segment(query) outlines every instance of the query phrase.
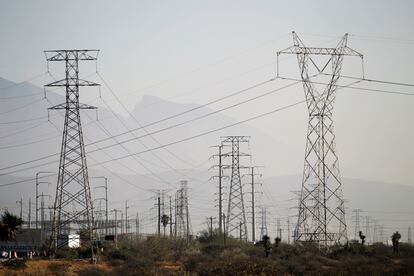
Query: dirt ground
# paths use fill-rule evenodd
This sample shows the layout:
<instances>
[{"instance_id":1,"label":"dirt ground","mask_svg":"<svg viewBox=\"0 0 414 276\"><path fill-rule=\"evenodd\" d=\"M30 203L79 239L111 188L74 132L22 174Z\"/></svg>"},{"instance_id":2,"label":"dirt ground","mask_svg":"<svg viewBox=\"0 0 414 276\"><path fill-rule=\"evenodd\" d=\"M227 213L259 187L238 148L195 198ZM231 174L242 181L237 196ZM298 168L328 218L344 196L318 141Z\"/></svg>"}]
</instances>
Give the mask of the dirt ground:
<instances>
[{"instance_id":1,"label":"dirt ground","mask_svg":"<svg viewBox=\"0 0 414 276\"><path fill-rule=\"evenodd\" d=\"M100 263L95 265L86 260L28 260L26 263L27 267L23 269L13 269L7 268L0 266L0 275L66 275L70 276L75 275L79 275L80 272L91 269L98 268L106 272L111 272L112 267L105 263Z\"/></svg>"}]
</instances>

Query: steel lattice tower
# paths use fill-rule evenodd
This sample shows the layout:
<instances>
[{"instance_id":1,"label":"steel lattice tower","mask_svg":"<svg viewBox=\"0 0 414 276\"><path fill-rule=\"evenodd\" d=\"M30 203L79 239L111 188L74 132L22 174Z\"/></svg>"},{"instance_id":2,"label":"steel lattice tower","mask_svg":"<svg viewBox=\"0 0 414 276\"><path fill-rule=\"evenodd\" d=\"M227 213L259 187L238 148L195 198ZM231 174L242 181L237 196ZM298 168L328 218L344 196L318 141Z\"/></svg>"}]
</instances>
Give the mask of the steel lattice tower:
<instances>
[{"instance_id":1,"label":"steel lattice tower","mask_svg":"<svg viewBox=\"0 0 414 276\"><path fill-rule=\"evenodd\" d=\"M261 241L264 235L268 235L267 224L267 209L265 207L261 207L261 220L260 237Z\"/></svg>"},{"instance_id":2,"label":"steel lattice tower","mask_svg":"<svg viewBox=\"0 0 414 276\"><path fill-rule=\"evenodd\" d=\"M231 169L230 183L229 196L226 226L225 230L227 234L236 236L240 235L242 240L247 240L248 235L247 232L247 224L243 194L240 169L250 167L244 167L240 166L240 156L250 156L240 152L240 143L249 143L249 136L227 136L222 138L222 145L228 145L231 147L231 151L222 155L231 158L231 166L225 166ZM240 234L240 223L242 224L241 231L241 235Z\"/></svg>"},{"instance_id":3,"label":"steel lattice tower","mask_svg":"<svg viewBox=\"0 0 414 276\"><path fill-rule=\"evenodd\" d=\"M187 238L188 241L191 232L191 228L189 212L188 199L188 183L186 180L182 180L180 189L176 192L176 228L176 237Z\"/></svg>"},{"instance_id":4,"label":"steel lattice tower","mask_svg":"<svg viewBox=\"0 0 414 276\"><path fill-rule=\"evenodd\" d=\"M98 86L99 84L84 80L79 79L79 61L96 61L99 50L55 50L51 51L45 51L46 58L48 62L55 61L61 61L65 62L65 78L61 80L45 85L47 87L65 87L66 95L66 102L49 108L51 110L65 110L65 119L62 140L61 151L57 184L51 238L51 245L55 250L64 244L60 242L61 235L75 234L79 234L83 244L92 248L92 243L94 235L93 230L94 220L93 215L93 211L86 159L80 115L80 109L97 109L94 107L79 103L79 87L84 86Z\"/></svg>"},{"instance_id":5,"label":"steel lattice tower","mask_svg":"<svg viewBox=\"0 0 414 276\"><path fill-rule=\"evenodd\" d=\"M340 77L344 56L355 56L363 58L361 54L347 46L347 33L343 37L335 48L306 47L293 31L293 46L277 53L277 55L284 54L293 54L297 56L299 67L307 104L309 117L302 185L300 197L298 220L295 231L295 241L315 241L324 246L347 241L347 228L345 217L344 199L342 193L342 186L337 155L335 151L335 137L333 123L333 110L337 87L337 83ZM329 82L323 91L318 91L315 87L310 75L310 65L314 66L319 74L329 76ZM322 67L318 67L312 57L323 56L329 59ZM328 74L324 73L330 62L332 71Z\"/></svg>"}]
</instances>

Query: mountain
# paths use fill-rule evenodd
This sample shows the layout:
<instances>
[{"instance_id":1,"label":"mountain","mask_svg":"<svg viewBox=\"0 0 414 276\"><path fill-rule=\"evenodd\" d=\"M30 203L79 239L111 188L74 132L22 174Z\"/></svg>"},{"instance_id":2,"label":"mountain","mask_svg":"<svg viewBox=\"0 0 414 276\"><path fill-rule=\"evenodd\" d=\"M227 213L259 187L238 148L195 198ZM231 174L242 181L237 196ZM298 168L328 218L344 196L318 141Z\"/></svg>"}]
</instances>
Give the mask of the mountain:
<instances>
[{"instance_id":1,"label":"mountain","mask_svg":"<svg viewBox=\"0 0 414 276\"><path fill-rule=\"evenodd\" d=\"M208 180L216 173L207 169L218 161L208 157L216 153L216 148L210 147L220 143L220 136L231 135L243 135L250 136L250 145L242 148L244 152L251 153L253 157L243 159L242 163L247 165L254 164L267 166L258 170L263 174L263 188L258 187L258 202L267 205L272 216L269 222L269 229L273 229L277 217L285 219L296 214L297 200L292 192L301 189L301 176L295 174L303 169L303 150L294 147L247 124L241 124L189 140L185 138L237 123L235 119L220 113L209 115L214 109L196 104L184 104L145 95L130 112L133 116L125 117L104 107L101 99L90 96L83 102L99 106L99 116L97 121L94 112L85 111L81 114L87 152L89 172L90 177L105 176L109 178L110 208L124 208L125 200L129 201L131 214L138 212L143 216L148 232L155 224L150 219L154 217L154 190L166 188L171 196L179 186L180 180L187 179L189 183L189 193L193 228L196 232L205 226L205 217L216 214L216 183ZM45 99L44 89L29 83L16 83L0 78L0 149L1 153L0 164L2 168L44 156L59 153L62 133L63 113L54 111L50 115L50 122L47 121L47 108L65 100L60 90L47 90ZM351 235L354 218L352 210L358 208L365 210L362 214L380 220L388 232L396 225L403 231L413 222L413 213L408 212L414 208L412 201L414 193L413 187L343 177L343 187ZM23 167L35 167L29 170L14 172L19 167L3 170L0 176L0 185L30 179L30 181L0 188L0 205L18 211L17 199L23 198L26 213L29 196L34 203L35 181L32 179L37 171L43 170L57 172L58 155L51 158L27 164ZM51 196L50 203L48 198L46 205L52 204L55 191L56 175L42 179L48 183L39 185L40 191ZM93 198L103 197L102 190L94 189L101 184L102 179L90 179ZM94 145L87 145L92 142L125 132L129 133ZM95 163L122 157L118 162L107 162L101 166ZM51 161L56 161L51 164L39 167L36 165ZM164 149L162 145L179 142ZM250 199L245 198L248 207ZM138 126L149 125L143 129ZM176 127L170 127L176 124L182 124ZM111 101L104 99L111 106ZM157 133L150 136L151 131Z\"/></svg>"}]
</instances>

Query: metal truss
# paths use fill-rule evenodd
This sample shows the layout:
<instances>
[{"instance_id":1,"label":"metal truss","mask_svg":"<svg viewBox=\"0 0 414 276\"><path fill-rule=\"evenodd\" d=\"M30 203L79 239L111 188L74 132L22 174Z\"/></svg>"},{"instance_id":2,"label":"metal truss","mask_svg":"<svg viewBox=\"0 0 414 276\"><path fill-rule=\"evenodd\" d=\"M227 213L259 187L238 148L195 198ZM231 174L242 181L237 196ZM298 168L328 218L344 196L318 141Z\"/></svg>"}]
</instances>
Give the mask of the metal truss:
<instances>
[{"instance_id":1,"label":"metal truss","mask_svg":"<svg viewBox=\"0 0 414 276\"><path fill-rule=\"evenodd\" d=\"M61 61L65 62L65 78L61 80L45 85L45 87L65 87L66 95L66 102L49 108L51 110L65 110L65 117L61 148L61 151L54 209L54 213L51 236L51 247L55 249L68 244L63 242L69 234L79 234L83 246L90 246L93 255L92 243L94 236L94 219L86 158L80 114L80 109L97 109L95 107L79 103L79 86L98 86L99 84L79 79L79 61L92 61L97 60L98 50L55 50L53 51L45 51L47 61Z\"/></svg>"},{"instance_id":2,"label":"metal truss","mask_svg":"<svg viewBox=\"0 0 414 276\"><path fill-rule=\"evenodd\" d=\"M222 145L227 145L231 147L231 151L222 155L225 157L231 157L231 165L224 167L231 169L230 184L228 206L228 210L226 218L226 228L225 230L228 235L232 235L246 241L248 237L247 228L247 223L243 195L243 186L241 180L241 174L240 170L244 168L250 168L248 167L244 167L240 165L240 156L251 156L240 152L240 143L248 143L250 137L246 136L227 136L222 138Z\"/></svg>"},{"instance_id":3,"label":"metal truss","mask_svg":"<svg viewBox=\"0 0 414 276\"><path fill-rule=\"evenodd\" d=\"M355 56L363 58L361 54L347 46L348 35L346 33L335 48L326 48L306 47L294 31L293 34L293 46L277 53L277 55L284 54L295 54L297 58L309 113L302 187L300 196L298 221L295 229L294 236L295 241L314 241L323 246L347 242L347 227L345 219L345 210L342 189L342 183L340 175L338 157L335 150L335 138L333 122L333 110L337 87L337 83L340 77L344 56ZM317 90L311 80L309 66L313 65L319 73L323 73L331 63L331 71L329 83L322 92ZM329 56L328 61L319 67L312 57L322 55Z\"/></svg>"},{"instance_id":4,"label":"metal truss","mask_svg":"<svg viewBox=\"0 0 414 276\"><path fill-rule=\"evenodd\" d=\"M175 233L176 237L186 238L188 242L190 237L191 231L191 226L189 213L188 196L188 184L187 180L182 180L180 189L176 192L176 218Z\"/></svg>"}]
</instances>

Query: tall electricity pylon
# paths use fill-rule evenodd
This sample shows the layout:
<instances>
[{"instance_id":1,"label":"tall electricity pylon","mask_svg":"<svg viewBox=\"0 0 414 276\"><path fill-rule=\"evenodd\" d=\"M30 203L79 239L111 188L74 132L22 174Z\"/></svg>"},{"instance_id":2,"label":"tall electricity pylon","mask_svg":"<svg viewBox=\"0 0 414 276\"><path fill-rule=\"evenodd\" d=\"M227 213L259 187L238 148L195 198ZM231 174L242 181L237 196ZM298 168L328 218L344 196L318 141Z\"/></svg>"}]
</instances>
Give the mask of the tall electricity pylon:
<instances>
[{"instance_id":1,"label":"tall electricity pylon","mask_svg":"<svg viewBox=\"0 0 414 276\"><path fill-rule=\"evenodd\" d=\"M260 234L260 238L262 239L264 235L268 235L267 222L267 209L265 207L261 207L261 223Z\"/></svg>"},{"instance_id":2,"label":"tall electricity pylon","mask_svg":"<svg viewBox=\"0 0 414 276\"><path fill-rule=\"evenodd\" d=\"M176 192L176 237L186 238L188 243L190 236L191 232L191 228L189 212L188 199L188 185L186 180L182 180L180 189Z\"/></svg>"},{"instance_id":3,"label":"tall electricity pylon","mask_svg":"<svg viewBox=\"0 0 414 276\"><path fill-rule=\"evenodd\" d=\"M347 241L347 228L345 217L344 199L342 193L342 183L339 170L338 157L335 151L335 138L333 124L333 110L337 87L337 83L340 77L344 56L355 56L363 58L361 54L347 46L348 35L346 33L336 47L332 48L306 47L293 31L293 46L279 52L276 54L293 54L297 56L309 114L307 138L301 195L300 194L299 214L294 237L296 241L317 241L321 246L326 246ZM318 91L311 79L310 69L312 65L317 69L317 75L329 76L329 83L323 91ZM328 61L319 68L313 58L315 56L326 56ZM331 63L331 71L328 75L324 71Z\"/></svg>"},{"instance_id":4,"label":"tall electricity pylon","mask_svg":"<svg viewBox=\"0 0 414 276\"><path fill-rule=\"evenodd\" d=\"M90 247L93 254L92 243L94 235L93 230L94 220L93 215L93 211L86 159L80 115L80 109L97 109L94 107L79 103L79 87L84 86L98 86L99 84L84 80L79 79L79 61L96 61L99 50L55 50L51 51L45 51L46 58L48 62L55 61L61 61L65 62L65 78L61 80L45 85L47 87L65 87L66 93L66 102L49 108L51 110L65 110L65 119L63 132L58 176L54 209L54 213L51 236L51 246L55 249L65 245L64 240L67 239L69 234L79 234L82 243Z\"/></svg>"},{"instance_id":5,"label":"tall electricity pylon","mask_svg":"<svg viewBox=\"0 0 414 276\"><path fill-rule=\"evenodd\" d=\"M241 153L240 150L240 143L249 143L249 136L227 136L222 138L222 145L227 145L231 146L231 151L222 155L231 158L232 162L231 166L225 166L231 169L230 183L228 207L226 226L226 233L235 236L241 236L241 239L247 241L248 234L247 233L247 224L243 194L240 169L250 167L242 167L240 164L240 156L249 156L249 154Z\"/></svg>"}]
</instances>

